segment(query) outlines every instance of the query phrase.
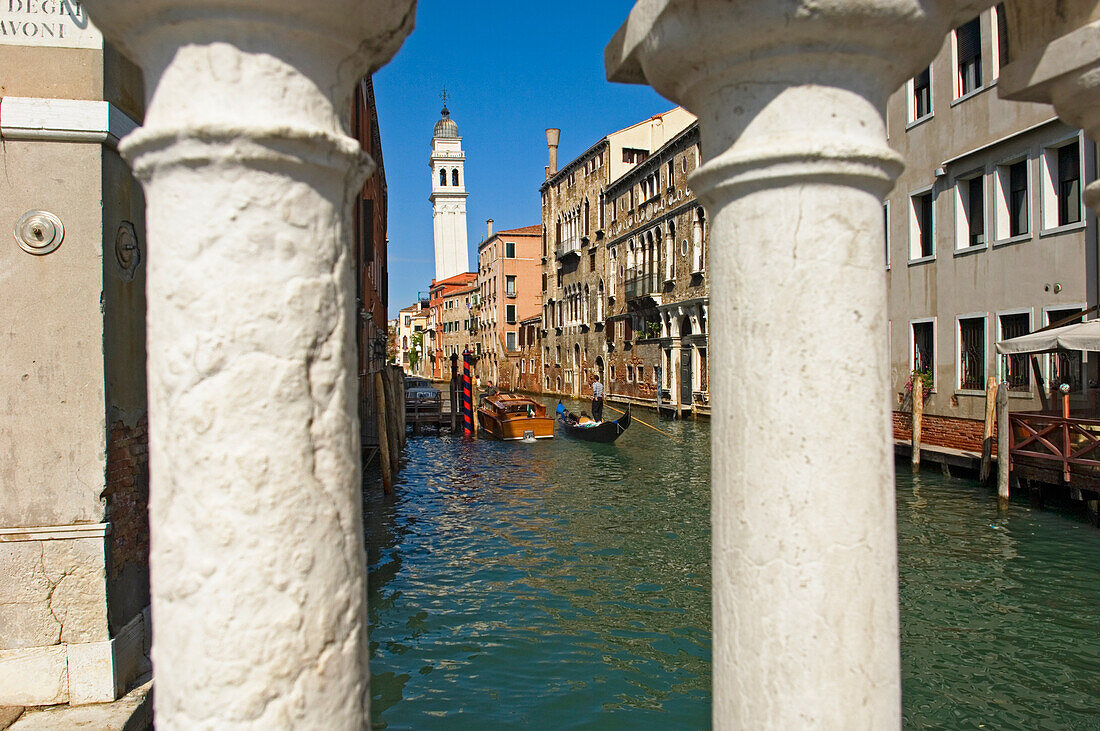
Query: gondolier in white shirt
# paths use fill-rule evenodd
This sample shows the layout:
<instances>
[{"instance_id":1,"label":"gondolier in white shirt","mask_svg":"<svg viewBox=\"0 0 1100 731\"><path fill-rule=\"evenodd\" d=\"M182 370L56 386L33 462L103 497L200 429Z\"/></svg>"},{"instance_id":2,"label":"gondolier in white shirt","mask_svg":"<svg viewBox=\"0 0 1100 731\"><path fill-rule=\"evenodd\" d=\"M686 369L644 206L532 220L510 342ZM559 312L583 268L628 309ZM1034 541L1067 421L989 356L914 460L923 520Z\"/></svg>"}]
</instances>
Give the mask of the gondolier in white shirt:
<instances>
[{"instance_id":1,"label":"gondolier in white shirt","mask_svg":"<svg viewBox=\"0 0 1100 731\"><path fill-rule=\"evenodd\" d=\"M598 373L595 373L593 377L592 390L592 419L597 422L602 422L603 401L604 389Z\"/></svg>"}]
</instances>

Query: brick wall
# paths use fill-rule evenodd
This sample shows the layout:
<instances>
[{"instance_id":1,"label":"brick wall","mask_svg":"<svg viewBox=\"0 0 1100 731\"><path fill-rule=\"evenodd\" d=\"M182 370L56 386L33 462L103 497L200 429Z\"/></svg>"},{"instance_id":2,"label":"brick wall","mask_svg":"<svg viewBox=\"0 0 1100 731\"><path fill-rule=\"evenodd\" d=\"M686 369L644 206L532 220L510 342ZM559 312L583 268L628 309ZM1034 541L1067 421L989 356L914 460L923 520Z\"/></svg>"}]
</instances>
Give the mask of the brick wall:
<instances>
[{"instance_id":1,"label":"brick wall","mask_svg":"<svg viewBox=\"0 0 1100 731\"><path fill-rule=\"evenodd\" d=\"M922 444L932 446L940 446L976 452L981 452L984 439L984 422L979 420L939 416L924 414L922 421ZM911 429L912 417L911 413L894 411L893 416L893 431L895 440L912 441ZM993 452L996 453L996 430L994 427L994 439Z\"/></svg>"},{"instance_id":2,"label":"brick wall","mask_svg":"<svg viewBox=\"0 0 1100 731\"><path fill-rule=\"evenodd\" d=\"M102 496L107 500L107 520L112 524L109 537L111 554L111 574L114 578L130 563L147 567L149 550L148 491L149 482L147 417L143 415L133 427L129 427L122 421L112 422L108 432L106 471L106 486Z\"/></svg>"}]
</instances>

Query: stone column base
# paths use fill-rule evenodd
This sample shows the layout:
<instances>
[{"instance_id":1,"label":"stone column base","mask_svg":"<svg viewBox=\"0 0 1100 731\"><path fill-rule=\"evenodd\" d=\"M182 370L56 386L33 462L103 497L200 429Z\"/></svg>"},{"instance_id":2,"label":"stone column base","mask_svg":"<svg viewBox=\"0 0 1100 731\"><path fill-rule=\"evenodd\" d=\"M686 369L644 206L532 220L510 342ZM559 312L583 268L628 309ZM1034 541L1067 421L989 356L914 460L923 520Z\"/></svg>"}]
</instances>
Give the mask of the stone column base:
<instances>
[{"instance_id":1,"label":"stone column base","mask_svg":"<svg viewBox=\"0 0 1100 731\"><path fill-rule=\"evenodd\" d=\"M148 609L137 615L111 639L107 626L105 544L110 524L101 524L16 528L0 528L0 574L10 579L0 590L0 706L25 706L113 702L133 679L149 670L150 626Z\"/></svg>"}]
</instances>

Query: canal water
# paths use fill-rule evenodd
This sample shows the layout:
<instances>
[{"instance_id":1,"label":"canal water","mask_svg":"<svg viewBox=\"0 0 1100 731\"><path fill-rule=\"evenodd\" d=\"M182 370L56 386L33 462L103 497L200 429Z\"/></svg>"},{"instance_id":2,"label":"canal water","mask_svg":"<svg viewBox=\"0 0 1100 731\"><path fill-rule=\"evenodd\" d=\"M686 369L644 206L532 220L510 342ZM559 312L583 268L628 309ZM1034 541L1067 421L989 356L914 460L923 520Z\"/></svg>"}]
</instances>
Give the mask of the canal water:
<instances>
[{"instance_id":1,"label":"canal water","mask_svg":"<svg viewBox=\"0 0 1100 731\"><path fill-rule=\"evenodd\" d=\"M365 507L369 568L372 716L374 728L710 728L710 633L709 424L656 420L651 412L638 413L670 437L635 423L616 445L591 445L560 436L532 444L411 436L394 497L386 498L377 485L368 485ZM1072 514L1028 510L1026 503L1014 503L1007 516L999 516L989 492L974 483L927 473L915 477L903 472L898 479L899 556L901 573L904 715L906 728L1100 729L1100 533Z\"/></svg>"}]
</instances>

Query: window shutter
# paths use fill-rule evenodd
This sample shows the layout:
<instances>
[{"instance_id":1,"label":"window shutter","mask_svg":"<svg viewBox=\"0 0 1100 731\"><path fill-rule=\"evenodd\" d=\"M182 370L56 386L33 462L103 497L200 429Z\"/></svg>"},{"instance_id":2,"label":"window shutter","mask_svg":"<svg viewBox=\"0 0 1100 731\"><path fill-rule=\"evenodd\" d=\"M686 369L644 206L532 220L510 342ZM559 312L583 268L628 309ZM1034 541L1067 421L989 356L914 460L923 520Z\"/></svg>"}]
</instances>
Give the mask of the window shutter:
<instances>
[{"instance_id":1,"label":"window shutter","mask_svg":"<svg viewBox=\"0 0 1100 731\"><path fill-rule=\"evenodd\" d=\"M924 69L921 73L914 77L914 85L915 89L922 89L930 87L930 66Z\"/></svg>"},{"instance_id":2,"label":"window shutter","mask_svg":"<svg viewBox=\"0 0 1100 731\"><path fill-rule=\"evenodd\" d=\"M957 29L956 33L958 48L957 47L959 64L961 64L981 55L981 40L980 21L978 17L972 20Z\"/></svg>"}]
</instances>

